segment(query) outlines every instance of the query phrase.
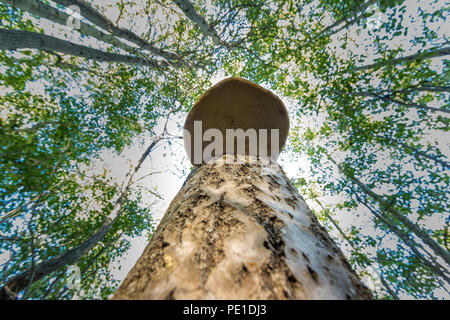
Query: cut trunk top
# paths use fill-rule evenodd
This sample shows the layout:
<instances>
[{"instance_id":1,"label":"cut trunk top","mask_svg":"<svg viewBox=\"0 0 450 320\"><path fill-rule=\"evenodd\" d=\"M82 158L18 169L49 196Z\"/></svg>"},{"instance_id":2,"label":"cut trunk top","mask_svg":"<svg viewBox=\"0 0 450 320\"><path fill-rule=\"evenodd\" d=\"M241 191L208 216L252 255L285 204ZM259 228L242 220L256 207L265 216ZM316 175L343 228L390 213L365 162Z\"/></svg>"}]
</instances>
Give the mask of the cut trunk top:
<instances>
[{"instance_id":1,"label":"cut trunk top","mask_svg":"<svg viewBox=\"0 0 450 320\"><path fill-rule=\"evenodd\" d=\"M289 127L289 120L286 108L281 100L271 92L254 83L237 77L233 77L221 81L215 85L201 96L189 113L184 126L185 132L185 147L192 164L198 164L193 162L194 149L196 140L202 141L201 145L196 145L202 148L202 155L206 146L212 142L203 140L203 135L206 130L215 128L221 131L223 138L223 151L215 154L215 158L226 153L226 129L242 129L246 131L250 129L256 129L259 144L261 129L267 129L267 141L265 154L275 160L286 143ZM271 129L279 129L278 149L276 153L271 151ZM194 131L194 121L201 121L201 131ZM249 142L245 141L245 153L249 155ZM234 154L244 153L237 150L235 139ZM257 155L261 156L261 147L258 147ZM191 134L188 138L186 131ZM201 133L201 137L195 136ZM190 139L189 144L186 140Z\"/></svg>"}]
</instances>

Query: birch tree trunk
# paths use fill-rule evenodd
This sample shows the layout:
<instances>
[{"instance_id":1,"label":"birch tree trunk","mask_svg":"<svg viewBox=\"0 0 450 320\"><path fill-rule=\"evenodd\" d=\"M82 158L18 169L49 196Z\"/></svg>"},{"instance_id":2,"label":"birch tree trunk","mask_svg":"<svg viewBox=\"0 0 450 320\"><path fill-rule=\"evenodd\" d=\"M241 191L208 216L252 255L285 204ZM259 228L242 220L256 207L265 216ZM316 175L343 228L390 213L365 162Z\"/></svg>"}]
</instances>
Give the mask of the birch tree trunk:
<instances>
[{"instance_id":1,"label":"birch tree trunk","mask_svg":"<svg viewBox=\"0 0 450 320\"><path fill-rule=\"evenodd\" d=\"M36 49L48 51L53 51L89 59L93 59L99 61L121 63L159 68L160 64L156 61L152 61L148 59L144 59L133 56L119 54L107 52L77 44L51 36L33 32L17 30L0 29L0 49L12 50L23 49Z\"/></svg>"},{"instance_id":2,"label":"birch tree trunk","mask_svg":"<svg viewBox=\"0 0 450 320\"><path fill-rule=\"evenodd\" d=\"M393 66L402 63L417 60L421 60L447 56L450 54L450 47L436 47L428 50L411 55L383 61L376 62L371 64L357 67L353 70L359 71L373 69L381 67L388 65Z\"/></svg>"},{"instance_id":3,"label":"birch tree trunk","mask_svg":"<svg viewBox=\"0 0 450 320\"><path fill-rule=\"evenodd\" d=\"M81 15L89 21L99 27L109 32L114 36L125 39L136 44L142 49L147 50L166 59L175 59L182 60L176 53L168 52L156 47L131 31L117 26L104 15L95 9L84 0L55 0L55 2L66 7L73 6L77 6L80 10Z\"/></svg>"},{"instance_id":4,"label":"birch tree trunk","mask_svg":"<svg viewBox=\"0 0 450 320\"><path fill-rule=\"evenodd\" d=\"M188 19L189 19L205 34L212 38L214 44L219 45L221 42L220 38L216 31L209 25L205 18L198 14L193 3L188 0L173 0L174 3L181 9Z\"/></svg>"},{"instance_id":5,"label":"birch tree trunk","mask_svg":"<svg viewBox=\"0 0 450 320\"><path fill-rule=\"evenodd\" d=\"M37 0L0 0L0 1L9 5L20 9L62 25L66 25L71 16L44 3ZM131 47L120 41L113 36L107 34L89 24L80 21L79 31L82 34L96 38L97 40L105 42L120 48L134 54L138 51L138 48Z\"/></svg>"},{"instance_id":6,"label":"birch tree trunk","mask_svg":"<svg viewBox=\"0 0 450 320\"><path fill-rule=\"evenodd\" d=\"M333 92L342 96L348 95L352 96L369 97L400 105L407 107L418 109L426 110L434 112L439 112L450 113L450 110L445 109L436 107L431 107L424 104L410 103L401 101L397 99L391 98L392 95L388 94L379 94L367 91L351 92L346 93L346 92L335 90L331 92Z\"/></svg>"},{"instance_id":7,"label":"birch tree trunk","mask_svg":"<svg viewBox=\"0 0 450 320\"><path fill-rule=\"evenodd\" d=\"M403 224L410 232L415 234L425 244L431 248L436 255L440 257L450 266L450 252L443 247L438 243L421 227L412 221L402 212L395 208L395 203L391 203L383 198L384 197L374 192L352 174L345 170L342 164L338 164L333 158L328 155L329 160L338 167L339 171L353 182L367 195L379 204L381 208Z\"/></svg>"},{"instance_id":8,"label":"birch tree trunk","mask_svg":"<svg viewBox=\"0 0 450 320\"><path fill-rule=\"evenodd\" d=\"M352 10L350 14L336 21L321 31L319 35L323 35L330 32L329 36L330 35L338 32L362 19L366 17L365 13L364 11L373 5L377 5L377 0L370 0L360 5L356 5L354 9ZM345 23L344 25L336 30L333 29L343 23Z\"/></svg>"},{"instance_id":9,"label":"birch tree trunk","mask_svg":"<svg viewBox=\"0 0 450 320\"><path fill-rule=\"evenodd\" d=\"M114 295L113 299L373 299L372 295L355 274L341 252L303 200L277 163L272 162L266 165L238 156L242 163L227 163L222 159L202 165L194 170L170 205L157 230L138 261Z\"/></svg>"},{"instance_id":10,"label":"birch tree trunk","mask_svg":"<svg viewBox=\"0 0 450 320\"><path fill-rule=\"evenodd\" d=\"M156 138L147 148L139 160L136 166L130 172L130 176L127 184L114 203L112 211L105 219L101 226L97 231L84 241L78 245L48 260L44 261L33 267L28 268L8 279L4 286L0 287L0 300L16 299L17 294L23 290L29 285L70 264L76 263L79 259L102 241L106 235L111 229L122 213L122 209L125 202L130 187L133 182L133 177L135 173L139 171L143 163L147 157L162 138Z\"/></svg>"}]
</instances>

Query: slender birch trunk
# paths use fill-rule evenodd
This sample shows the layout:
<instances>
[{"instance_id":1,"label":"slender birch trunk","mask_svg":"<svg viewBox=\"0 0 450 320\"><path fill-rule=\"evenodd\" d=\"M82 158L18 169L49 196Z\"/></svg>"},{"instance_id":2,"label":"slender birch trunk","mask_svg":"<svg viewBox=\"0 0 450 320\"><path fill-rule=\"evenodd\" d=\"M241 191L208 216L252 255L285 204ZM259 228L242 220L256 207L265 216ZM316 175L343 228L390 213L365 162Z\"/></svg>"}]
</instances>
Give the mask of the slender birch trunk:
<instances>
[{"instance_id":1,"label":"slender birch trunk","mask_svg":"<svg viewBox=\"0 0 450 320\"><path fill-rule=\"evenodd\" d=\"M106 52L77 44L51 36L33 32L18 30L14 30L0 29L0 49L13 50L21 49L25 48L30 49L35 49L58 52L71 55L89 59L93 59L99 61L108 62L123 63L132 65L149 66L147 67L159 68L159 63L158 62L127 55L123 55L114 53Z\"/></svg>"},{"instance_id":2,"label":"slender birch trunk","mask_svg":"<svg viewBox=\"0 0 450 320\"><path fill-rule=\"evenodd\" d=\"M384 197L374 192L352 174L349 173L344 169L342 164L338 164L333 158L328 155L328 159L337 166L340 172L354 183L367 195L379 204L380 208L402 223L411 233L413 233L420 239L428 246L432 249L435 254L443 259L446 263L450 265L450 252L439 244L421 227L413 222L406 216L396 208L394 204L389 203Z\"/></svg>"},{"instance_id":3,"label":"slender birch trunk","mask_svg":"<svg viewBox=\"0 0 450 320\"><path fill-rule=\"evenodd\" d=\"M343 96L347 95L352 96L369 97L385 101L391 103L393 103L407 107L424 110L435 112L450 113L450 110L441 108L426 106L428 105L406 102L404 102L397 99L391 98L391 94L380 94L367 91L344 92L337 90L330 91Z\"/></svg>"},{"instance_id":4,"label":"slender birch trunk","mask_svg":"<svg viewBox=\"0 0 450 320\"><path fill-rule=\"evenodd\" d=\"M184 63L187 63L180 57L174 53L166 51L156 47L131 31L117 26L105 16L92 7L84 0L55 0L55 2L66 7L73 6L80 8L80 12L82 16L92 23L109 32L114 36L125 39L136 44L142 49L148 50L152 53L169 60L179 60Z\"/></svg>"},{"instance_id":5,"label":"slender birch trunk","mask_svg":"<svg viewBox=\"0 0 450 320\"><path fill-rule=\"evenodd\" d=\"M227 163L222 159L202 165L194 170L170 205L156 232L139 259L114 295L113 299L373 299L372 294L357 277L339 249L316 218L277 163L266 165L238 156L244 163Z\"/></svg>"},{"instance_id":6,"label":"slender birch trunk","mask_svg":"<svg viewBox=\"0 0 450 320\"><path fill-rule=\"evenodd\" d=\"M37 265L29 268L10 278L3 287L0 287L0 300L15 299L18 293L25 289L29 284L33 283L66 266L76 262L98 244L112 228L117 220L120 216L130 187L133 183L133 177L140 169L143 163L147 157L161 139L157 137L147 148L139 160L136 166L130 171L130 175L127 183L124 189L117 198L110 214L104 221L102 225L94 234L78 245L57 256L44 261Z\"/></svg>"},{"instance_id":7,"label":"slender birch trunk","mask_svg":"<svg viewBox=\"0 0 450 320\"><path fill-rule=\"evenodd\" d=\"M54 272L64 267L64 266L72 264L79 260L83 255L95 246L101 241L114 224L115 219L113 220L107 218L100 229L92 236L78 246L65 252L62 254L39 264L33 268L30 268L14 276L7 281L5 286L0 288L0 300L4 300L15 299L18 293L26 288L30 283L33 283Z\"/></svg>"},{"instance_id":8,"label":"slender birch trunk","mask_svg":"<svg viewBox=\"0 0 450 320\"><path fill-rule=\"evenodd\" d=\"M411 55L403 57L376 62L372 64L357 67L354 69L359 71L364 70L376 69L388 65L393 66L402 63L417 60L429 59L433 58L442 57L446 56L450 54L450 47L440 47L436 48L432 48L428 50Z\"/></svg>"},{"instance_id":9,"label":"slender birch trunk","mask_svg":"<svg viewBox=\"0 0 450 320\"><path fill-rule=\"evenodd\" d=\"M356 5L349 15L342 18L336 21L324 29L320 32L319 36L325 35L329 35L334 34L344 29L349 27L353 24L366 17L365 10L371 6L377 4L378 0L370 0L360 5ZM341 24L345 24L337 29L333 30L333 29Z\"/></svg>"},{"instance_id":10,"label":"slender birch trunk","mask_svg":"<svg viewBox=\"0 0 450 320\"><path fill-rule=\"evenodd\" d=\"M369 204L358 195L357 191L351 188L359 202L363 204L372 214L374 218L386 226L395 234L396 234L401 241L410 248L413 253L421 262L421 263L429 268L437 275L443 278L446 282L450 284L450 279L446 273L449 273L448 269L437 261L436 262L436 258L429 254L421 244L416 242L410 235L403 231L397 226L388 220L385 214L378 212L372 208ZM428 258L418 250L419 248L428 255Z\"/></svg>"},{"instance_id":11,"label":"slender birch trunk","mask_svg":"<svg viewBox=\"0 0 450 320\"><path fill-rule=\"evenodd\" d=\"M416 146L401 142L390 137L380 136L373 136L378 140L388 144L395 148L403 147L405 149L409 150L418 161L423 160L420 158L425 158L435 162L438 164L442 165L442 167L446 169L450 169L450 163L440 158L445 156L441 155L433 155L426 152L422 151Z\"/></svg>"},{"instance_id":12,"label":"slender birch trunk","mask_svg":"<svg viewBox=\"0 0 450 320\"><path fill-rule=\"evenodd\" d=\"M183 11L184 15L194 23L201 31L212 39L214 44L218 45L223 43L215 30L208 23L204 17L197 13L193 4L188 0L173 0L174 3Z\"/></svg>"},{"instance_id":13,"label":"slender birch trunk","mask_svg":"<svg viewBox=\"0 0 450 320\"><path fill-rule=\"evenodd\" d=\"M323 212L327 218L338 231L339 233L343 238L352 248L356 253L358 250L357 246L354 243L343 231L338 224L331 215L329 211L329 209L325 208L323 204L321 202L317 197L318 196L313 196L313 198L316 202L321 207ZM399 300L399 298L393 289L392 289L387 281L385 281L381 273L377 270L376 265L373 269L374 271L378 276L382 285L385 289L391 296L394 300ZM373 263L377 261L375 260L368 265L368 267L372 267Z\"/></svg>"},{"instance_id":14,"label":"slender birch trunk","mask_svg":"<svg viewBox=\"0 0 450 320\"><path fill-rule=\"evenodd\" d=\"M71 16L62 11L56 9L49 5L37 0L0 0L2 2L22 10L52 21L61 25L66 25ZM107 34L93 26L80 21L80 25L79 32L82 34L93 37L100 41L105 42L134 54L140 49L131 47L130 47L113 36Z\"/></svg>"}]
</instances>

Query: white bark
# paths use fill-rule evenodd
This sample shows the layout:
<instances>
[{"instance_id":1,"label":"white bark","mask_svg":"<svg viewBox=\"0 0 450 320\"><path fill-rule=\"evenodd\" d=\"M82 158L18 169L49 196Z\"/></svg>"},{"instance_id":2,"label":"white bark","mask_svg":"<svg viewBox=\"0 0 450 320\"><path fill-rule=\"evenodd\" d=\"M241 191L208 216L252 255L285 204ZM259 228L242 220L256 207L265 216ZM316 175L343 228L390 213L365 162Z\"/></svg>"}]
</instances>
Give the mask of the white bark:
<instances>
[{"instance_id":1,"label":"white bark","mask_svg":"<svg viewBox=\"0 0 450 320\"><path fill-rule=\"evenodd\" d=\"M345 95L354 96L369 97L382 100L400 105L417 109L428 110L426 111L437 112L450 113L450 110L441 108L433 107L428 106L424 104L413 103L409 102L404 102L400 100L392 98L390 94L380 94L367 91L344 92L336 90L331 91L340 95L345 96Z\"/></svg>"},{"instance_id":2,"label":"white bark","mask_svg":"<svg viewBox=\"0 0 450 320\"><path fill-rule=\"evenodd\" d=\"M244 163L225 164L223 159L205 164L194 171L170 205L156 232L138 261L115 294L114 299L372 299L371 293L359 280L341 253L277 163L264 166L259 163L251 162L247 159Z\"/></svg>"},{"instance_id":3,"label":"white bark","mask_svg":"<svg viewBox=\"0 0 450 320\"><path fill-rule=\"evenodd\" d=\"M124 63L134 65L146 66L155 68L159 67L158 62L127 55L106 52L80 45L64 40L38 33L19 30L10 30L0 29L0 49L13 50L21 49L25 48L30 49L36 49L49 51L53 51L94 60L106 62Z\"/></svg>"},{"instance_id":4,"label":"white bark","mask_svg":"<svg viewBox=\"0 0 450 320\"><path fill-rule=\"evenodd\" d=\"M392 66L395 65L406 62L417 60L429 59L438 57L442 57L450 55L450 47L445 47L443 48L432 48L428 50L411 55L403 57L382 61L367 65L357 67L354 69L359 71L363 70L367 70L374 69L388 65Z\"/></svg>"},{"instance_id":5,"label":"white bark","mask_svg":"<svg viewBox=\"0 0 450 320\"><path fill-rule=\"evenodd\" d=\"M204 33L209 36L213 40L214 44L219 45L221 41L217 33L208 23L202 16L197 13L193 4L188 0L173 0L174 3L183 11L184 15L188 18Z\"/></svg>"},{"instance_id":6,"label":"white bark","mask_svg":"<svg viewBox=\"0 0 450 320\"><path fill-rule=\"evenodd\" d=\"M395 203L390 203L381 195L374 192L366 186L363 182L356 178L353 174L349 174L344 168L342 164L338 164L330 155L328 158L332 163L338 167L339 171L353 182L367 195L379 204L381 208L390 214L404 225L410 232L415 234L420 239L428 246L432 249L436 256L439 256L450 266L450 252L434 240L423 228L412 221L402 212L395 207Z\"/></svg>"},{"instance_id":7,"label":"white bark","mask_svg":"<svg viewBox=\"0 0 450 320\"><path fill-rule=\"evenodd\" d=\"M25 289L28 285L37 281L54 272L59 270L67 265L72 264L76 262L98 244L106 235L111 229L121 214L129 189L133 182L133 177L139 170L147 157L161 139L157 137L148 147L130 173L126 187L120 192L108 217L106 217L101 226L94 234L78 245L66 251L59 255L42 262L19 273L8 279L5 285L0 288L0 300L15 299L18 293Z\"/></svg>"},{"instance_id":8,"label":"white bark","mask_svg":"<svg viewBox=\"0 0 450 320\"><path fill-rule=\"evenodd\" d=\"M0 1L9 5L43 18L50 20L61 25L66 25L71 16L44 3L36 0L0 0ZM138 48L131 47L120 41L116 38L101 31L90 25L80 21L80 26L79 33L90 36L99 40L113 45L134 54L137 52Z\"/></svg>"}]
</instances>

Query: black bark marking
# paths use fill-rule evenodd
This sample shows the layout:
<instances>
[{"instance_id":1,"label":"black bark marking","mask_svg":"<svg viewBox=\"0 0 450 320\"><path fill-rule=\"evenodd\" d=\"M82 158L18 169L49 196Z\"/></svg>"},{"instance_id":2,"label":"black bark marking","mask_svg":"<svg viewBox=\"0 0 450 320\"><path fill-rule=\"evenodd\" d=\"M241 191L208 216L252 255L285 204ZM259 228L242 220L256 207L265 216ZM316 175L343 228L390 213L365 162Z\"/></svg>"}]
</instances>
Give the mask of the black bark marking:
<instances>
[{"instance_id":1,"label":"black bark marking","mask_svg":"<svg viewBox=\"0 0 450 320\"><path fill-rule=\"evenodd\" d=\"M310 265L307 265L307 269L309 273L310 274L312 279L316 282L320 282L319 281L318 273L313 269L312 268Z\"/></svg>"},{"instance_id":2,"label":"black bark marking","mask_svg":"<svg viewBox=\"0 0 450 320\"><path fill-rule=\"evenodd\" d=\"M294 209L296 209L296 203L295 199L291 198L286 198L285 200L288 205Z\"/></svg>"},{"instance_id":3,"label":"black bark marking","mask_svg":"<svg viewBox=\"0 0 450 320\"><path fill-rule=\"evenodd\" d=\"M175 300L174 293L176 289L176 287L170 291L166 296L164 299L167 300Z\"/></svg>"},{"instance_id":4,"label":"black bark marking","mask_svg":"<svg viewBox=\"0 0 450 320\"><path fill-rule=\"evenodd\" d=\"M161 248L164 248L170 245L171 244L165 241L162 241L161 246Z\"/></svg>"},{"instance_id":5,"label":"black bark marking","mask_svg":"<svg viewBox=\"0 0 450 320\"><path fill-rule=\"evenodd\" d=\"M302 252L302 255L307 262L309 263L310 261L308 257L305 253Z\"/></svg>"}]
</instances>

